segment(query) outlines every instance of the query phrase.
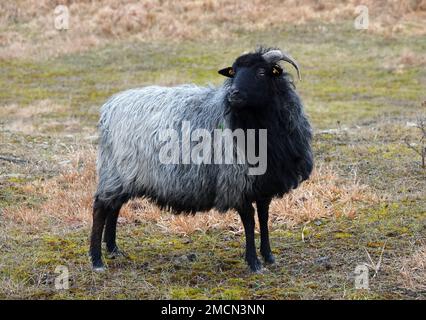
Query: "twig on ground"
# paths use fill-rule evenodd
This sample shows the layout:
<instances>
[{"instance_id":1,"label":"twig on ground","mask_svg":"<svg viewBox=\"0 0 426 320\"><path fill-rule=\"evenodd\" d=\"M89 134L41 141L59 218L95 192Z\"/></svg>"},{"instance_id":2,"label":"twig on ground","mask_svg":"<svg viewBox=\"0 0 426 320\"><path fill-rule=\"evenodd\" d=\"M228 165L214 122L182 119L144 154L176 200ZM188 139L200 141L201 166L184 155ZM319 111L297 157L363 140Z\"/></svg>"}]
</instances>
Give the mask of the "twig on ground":
<instances>
[{"instance_id":1,"label":"twig on ground","mask_svg":"<svg viewBox=\"0 0 426 320\"><path fill-rule=\"evenodd\" d=\"M384 251L387 241L384 242L379 259L377 264L374 263L367 249L364 246L365 253L366 251L367 256L370 261L370 263L365 263L366 266L369 267L375 271L375 272L372 278L374 278L377 276L378 272L380 269L382 261L382 259Z\"/></svg>"},{"instance_id":2,"label":"twig on ground","mask_svg":"<svg viewBox=\"0 0 426 320\"><path fill-rule=\"evenodd\" d=\"M420 135L419 142L420 146L417 148L416 146L409 142L408 137L404 137L404 141L407 146L421 157L421 165L424 170L426 167L426 115L422 116L419 116L416 123L412 126L420 130ZM422 107L426 107L426 101L422 102Z\"/></svg>"},{"instance_id":3,"label":"twig on ground","mask_svg":"<svg viewBox=\"0 0 426 320\"><path fill-rule=\"evenodd\" d=\"M14 163L28 163L29 161L25 159L15 158L14 157L2 156L0 154L0 160L1 160Z\"/></svg>"}]
</instances>

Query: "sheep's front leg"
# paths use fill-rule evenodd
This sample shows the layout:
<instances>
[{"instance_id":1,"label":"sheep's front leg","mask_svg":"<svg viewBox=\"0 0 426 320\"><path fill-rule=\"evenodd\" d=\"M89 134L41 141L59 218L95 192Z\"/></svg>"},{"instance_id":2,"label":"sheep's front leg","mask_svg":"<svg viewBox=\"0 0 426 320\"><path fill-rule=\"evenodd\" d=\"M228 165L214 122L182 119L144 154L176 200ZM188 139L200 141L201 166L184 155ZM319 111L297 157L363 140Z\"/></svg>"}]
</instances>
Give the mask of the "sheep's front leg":
<instances>
[{"instance_id":1,"label":"sheep's front leg","mask_svg":"<svg viewBox=\"0 0 426 320\"><path fill-rule=\"evenodd\" d=\"M254 216L255 212L253 206L250 204L244 208L238 211L240 215L245 231L246 243L246 249L245 258L251 270L255 272L260 270L262 267L261 263L257 257L255 245L255 232L254 234L255 226L255 221Z\"/></svg>"},{"instance_id":2,"label":"sheep's front leg","mask_svg":"<svg viewBox=\"0 0 426 320\"><path fill-rule=\"evenodd\" d=\"M271 264L275 262L275 259L270 248L269 231L268 229L269 207L271 199L267 199L265 200L261 200L256 202L257 209L260 228L261 238L261 242L260 251L263 257L265 262Z\"/></svg>"}]
</instances>

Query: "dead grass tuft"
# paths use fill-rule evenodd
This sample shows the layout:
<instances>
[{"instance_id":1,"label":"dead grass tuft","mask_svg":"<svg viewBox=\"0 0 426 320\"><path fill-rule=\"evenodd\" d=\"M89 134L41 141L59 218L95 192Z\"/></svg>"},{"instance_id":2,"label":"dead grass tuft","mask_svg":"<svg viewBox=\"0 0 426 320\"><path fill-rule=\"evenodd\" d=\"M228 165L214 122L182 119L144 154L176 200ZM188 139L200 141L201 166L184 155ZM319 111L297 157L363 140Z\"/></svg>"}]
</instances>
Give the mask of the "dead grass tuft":
<instances>
[{"instance_id":1,"label":"dead grass tuft","mask_svg":"<svg viewBox=\"0 0 426 320\"><path fill-rule=\"evenodd\" d=\"M40 133L46 131L52 131L56 125L60 124L65 132L81 130L77 120L71 118L64 121L59 122L49 118L49 121L46 121L45 117L52 117L53 114L62 113L67 113L69 110L69 106L59 104L55 103L50 100L41 100L26 106L19 105L15 103L2 106L0 109L0 117L4 122L4 129L14 132L21 132L28 134Z\"/></svg>"},{"instance_id":2,"label":"dead grass tuft","mask_svg":"<svg viewBox=\"0 0 426 320\"><path fill-rule=\"evenodd\" d=\"M387 59L384 61L383 66L386 69L395 73L400 74L404 73L406 69L416 67L421 67L426 65L426 55L421 53L417 53L407 48L405 48L399 55L399 56Z\"/></svg>"},{"instance_id":3,"label":"dead grass tuft","mask_svg":"<svg viewBox=\"0 0 426 320\"><path fill-rule=\"evenodd\" d=\"M415 291L426 291L426 243L424 243L415 250L413 254L402 260L402 267L400 271L401 272L402 282L405 288Z\"/></svg>"},{"instance_id":4,"label":"dead grass tuft","mask_svg":"<svg viewBox=\"0 0 426 320\"><path fill-rule=\"evenodd\" d=\"M401 55L397 61L398 65L413 67L414 66L419 66L426 65L426 55L422 54L417 54L409 49L405 49L401 54Z\"/></svg>"},{"instance_id":5,"label":"dead grass tuft","mask_svg":"<svg viewBox=\"0 0 426 320\"><path fill-rule=\"evenodd\" d=\"M26 186L25 191L31 194L35 193L45 201L39 206L33 207L21 206L5 209L5 216L14 223L22 224L36 228L46 228L50 226L70 228L90 225L91 217L92 196L95 190L96 175L95 170L95 152L91 150L82 150L76 154L73 160L65 171L57 177L46 181L37 181ZM361 206L377 202L378 198L369 188L357 182L355 178L342 180L330 166L318 166L311 179L290 194L281 199L274 200L271 206L271 222L273 226L283 226L292 227L298 224L326 217L354 216ZM167 214L146 199L137 199L130 202L123 207L120 216L119 223L139 223L150 222L155 224L166 232L188 235L195 232L204 232L214 229L227 230L238 233L242 232L242 227L237 214L233 212L222 214L212 211L205 213L200 213L193 216Z\"/></svg>"}]
</instances>

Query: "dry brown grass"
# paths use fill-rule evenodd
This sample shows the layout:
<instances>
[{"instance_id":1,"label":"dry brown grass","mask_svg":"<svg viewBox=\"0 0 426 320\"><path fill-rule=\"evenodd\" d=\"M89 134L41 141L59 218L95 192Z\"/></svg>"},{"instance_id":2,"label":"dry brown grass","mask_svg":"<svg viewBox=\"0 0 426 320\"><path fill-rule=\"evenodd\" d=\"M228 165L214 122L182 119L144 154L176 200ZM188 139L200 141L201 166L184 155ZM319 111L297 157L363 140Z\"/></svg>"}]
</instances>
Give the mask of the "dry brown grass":
<instances>
[{"instance_id":1,"label":"dry brown grass","mask_svg":"<svg viewBox=\"0 0 426 320\"><path fill-rule=\"evenodd\" d=\"M413 50L405 49L401 54L401 55L397 61L398 65L407 66L419 66L426 65L426 54L417 54L412 51Z\"/></svg>"},{"instance_id":2,"label":"dry brown grass","mask_svg":"<svg viewBox=\"0 0 426 320\"><path fill-rule=\"evenodd\" d=\"M21 0L13 2L5 1L0 2L0 27L2 31L0 38L0 58L43 56L49 56L72 52L83 51L115 39L147 41L157 40L180 41L184 39L218 39L231 37L239 32L248 32L280 27L286 24L303 24L310 21L317 21L325 23L331 23L345 19L355 20L355 7L360 4L368 5L370 16L370 31L390 35L396 32L404 32L426 34L426 27L424 23L426 16L426 0L402 0L396 1L350 0L346 1L316 0L236 0L232 1L222 0L184 0L180 1L164 0L147 0L143 1L127 0L39 0ZM59 4L67 4L70 12L70 29L66 31L58 31L54 29L54 8Z\"/></svg>"},{"instance_id":3,"label":"dry brown grass","mask_svg":"<svg viewBox=\"0 0 426 320\"><path fill-rule=\"evenodd\" d=\"M40 181L29 184L24 188L26 193L45 199L41 205L34 207L21 206L5 209L5 216L10 222L28 226L39 229L51 228L52 226L66 229L89 225L91 220L91 212L92 198L95 188L96 175L95 170L95 152L84 150L77 153L67 169L57 177L46 181ZM327 166L318 166L311 179L282 199L274 200L271 206L271 225L276 226L283 226L292 227L298 224L325 217L354 216L361 206L377 202L378 198L367 186L359 184L355 179L341 179L332 168ZM175 215L164 212L146 199L138 199L130 202L123 207L120 216L119 223L134 223L147 221L155 224L167 232L187 235L197 231L205 232L212 229L227 230L238 233L242 232L242 227L237 214L233 212L222 214L213 211L189 216L185 215Z\"/></svg>"},{"instance_id":4,"label":"dry brown grass","mask_svg":"<svg viewBox=\"0 0 426 320\"><path fill-rule=\"evenodd\" d=\"M426 54L417 53L407 48L405 48L398 57L392 57L385 59L384 58L383 67L386 69L396 73L397 74L403 74L407 68L418 67L422 67L426 65Z\"/></svg>"},{"instance_id":5,"label":"dry brown grass","mask_svg":"<svg viewBox=\"0 0 426 320\"><path fill-rule=\"evenodd\" d=\"M401 270L402 282L405 288L415 291L426 291L426 241L421 246L416 249L413 254L406 258L402 260L402 266Z\"/></svg>"},{"instance_id":6,"label":"dry brown grass","mask_svg":"<svg viewBox=\"0 0 426 320\"><path fill-rule=\"evenodd\" d=\"M50 132L55 131L55 126L60 126L61 130L60 131L64 134L72 132L81 132L81 126L77 120L73 118L57 120L50 118L55 114L62 113L64 114L69 113L70 106L59 104L49 100L40 100L26 106L19 105L15 103L4 105L0 108L0 117L4 123L3 128L13 132L21 132L27 134L39 134L45 132ZM50 121L45 121L47 116Z\"/></svg>"}]
</instances>

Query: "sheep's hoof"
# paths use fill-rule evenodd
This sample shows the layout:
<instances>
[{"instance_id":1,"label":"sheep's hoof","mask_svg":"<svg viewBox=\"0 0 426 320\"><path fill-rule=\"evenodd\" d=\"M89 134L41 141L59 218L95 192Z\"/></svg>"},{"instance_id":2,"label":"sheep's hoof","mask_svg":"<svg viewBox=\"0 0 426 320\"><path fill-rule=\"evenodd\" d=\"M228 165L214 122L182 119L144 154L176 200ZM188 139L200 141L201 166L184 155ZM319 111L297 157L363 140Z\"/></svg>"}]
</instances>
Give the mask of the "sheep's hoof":
<instances>
[{"instance_id":1,"label":"sheep's hoof","mask_svg":"<svg viewBox=\"0 0 426 320\"><path fill-rule=\"evenodd\" d=\"M120 257L129 258L128 254L121 250L117 247L116 246L113 250L109 251L108 252L108 256L106 256L110 259L115 259Z\"/></svg>"},{"instance_id":2,"label":"sheep's hoof","mask_svg":"<svg viewBox=\"0 0 426 320\"><path fill-rule=\"evenodd\" d=\"M93 271L98 273L102 273L106 271L106 269L103 265L102 267L93 267L92 269Z\"/></svg>"},{"instance_id":3,"label":"sheep's hoof","mask_svg":"<svg viewBox=\"0 0 426 320\"><path fill-rule=\"evenodd\" d=\"M264 255L263 256L264 260L266 264L273 264L275 263L275 259L272 253Z\"/></svg>"},{"instance_id":4,"label":"sheep's hoof","mask_svg":"<svg viewBox=\"0 0 426 320\"><path fill-rule=\"evenodd\" d=\"M253 260L248 262L248 266L249 266L251 271L257 273L259 273L262 269L262 265L259 259L258 260L257 258Z\"/></svg>"},{"instance_id":5,"label":"sheep's hoof","mask_svg":"<svg viewBox=\"0 0 426 320\"><path fill-rule=\"evenodd\" d=\"M92 270L95 272L104 272L106 269L102 261L103 260L99 260L97 261L93 261L92 264Z\"/></svg>"}]
</instances>

